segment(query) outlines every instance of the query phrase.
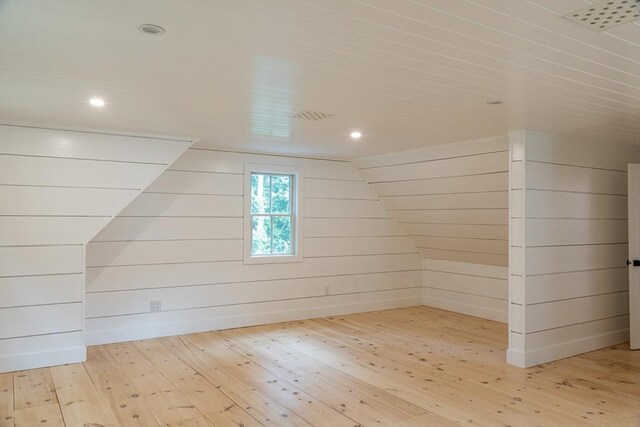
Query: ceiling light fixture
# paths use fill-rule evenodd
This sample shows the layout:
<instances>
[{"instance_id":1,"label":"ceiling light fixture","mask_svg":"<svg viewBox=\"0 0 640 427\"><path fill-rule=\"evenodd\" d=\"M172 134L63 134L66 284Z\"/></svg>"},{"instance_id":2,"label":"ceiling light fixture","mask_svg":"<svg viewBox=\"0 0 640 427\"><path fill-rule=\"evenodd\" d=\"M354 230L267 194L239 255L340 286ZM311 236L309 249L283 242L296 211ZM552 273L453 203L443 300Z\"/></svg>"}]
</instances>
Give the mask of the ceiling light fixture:
<instances>
[{"instance_id":1,"label":"ceiling light fixture","mask_svg":"<svg viewBox=\"0 0 640 427\"><path fill-rule=\"evenodd\" d=\"M499 105L504 103L504 101L498 100L490 100L485 102L487 103L485 104L492 105Z\"/></svg>"},{"instance_id":2,"label":"ceiling light fixture","mask_svg":"<svg viewBox=\"0 0 640 427\"><path fill-rule=\"evenodd\" d=\"M164 28L158 25L152 24L143 24L137 27L142 32L149 35L155 35L155 36L164 34L166 31Z\"/></svg>"},{"instance_id":3,"label":"ceiling light fixture","mask_svg":"<svg viewBox=\"0 0 640 427\"><path fill-rule=\"evenodd\" d=\"M350 134L350 138L356 140L357 140L361 139L362 135L362 132L358 131L352 131Z\"/></svg>"},{"instance_id":4,"label":"ceiling light fixture","mask_svg":"<svg viewBox=\"0 0 640 427\"><path fill-rule=\"evenodd\" d=\"M89 99L89 102L91 106L101 108L105 106L106 104L104 99L96 97Z\"/></svg>"}]
</instances>

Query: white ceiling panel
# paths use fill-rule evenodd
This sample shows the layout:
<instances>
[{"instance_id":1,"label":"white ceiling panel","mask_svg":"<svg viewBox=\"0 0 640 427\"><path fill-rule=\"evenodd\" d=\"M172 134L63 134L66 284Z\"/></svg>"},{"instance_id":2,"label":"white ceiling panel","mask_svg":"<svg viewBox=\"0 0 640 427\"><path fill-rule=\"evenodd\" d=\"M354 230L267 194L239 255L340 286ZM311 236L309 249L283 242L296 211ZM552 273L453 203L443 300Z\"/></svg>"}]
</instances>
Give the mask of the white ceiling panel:
<instances>
[{"instance_id":1,"label":"white ceiling panel","mask_svg":"<svg viewBox=\"0 0 640 427\"><path fill-rule=\"evenodd\" d=\"M6 122L28 122L125 132L160 134L198 138L201 145L267 152L353 158L461 140L492 136L523 128L573 137L615 143L640 144L640 27L636 21L596 33L560 16L590 4L587 0L414 0L328 0L108 1L0 1L0 118ZM168 31L162 36L148 36L136 28L145 22L160 25ZM294 118L302 110L332 115L320 121ZM105 109L90 108L87 102L91 96L105 97ZM359 142L350 141L347 134L355 128L365 134ZM501 100L503 105L486 105L490 100Z\"/></svg>"}]
</instances>

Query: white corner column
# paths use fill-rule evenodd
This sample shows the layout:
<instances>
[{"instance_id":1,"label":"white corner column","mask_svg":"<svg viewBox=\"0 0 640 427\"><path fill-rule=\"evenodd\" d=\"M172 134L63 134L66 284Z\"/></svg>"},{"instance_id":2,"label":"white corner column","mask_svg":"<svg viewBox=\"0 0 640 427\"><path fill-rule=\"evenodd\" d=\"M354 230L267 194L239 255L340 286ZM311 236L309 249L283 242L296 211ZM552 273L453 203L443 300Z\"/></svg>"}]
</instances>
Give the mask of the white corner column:
<instances>
[{"instance_id":1,"label":"white corner column","mask_svg":"<svg viewBox=\"0 0 640 427\"><path fill-rule=\"evenodd\" d=\"M509 264L509 347L507 353L507 363L522 367L528 367L625 342L629 339L628 277L625 262L627 254L627 163L637 161L640 156L640 147L570 140L528 131L510 132L510 199L509 222L510 257Z\"/></svg>"}]
</instances>

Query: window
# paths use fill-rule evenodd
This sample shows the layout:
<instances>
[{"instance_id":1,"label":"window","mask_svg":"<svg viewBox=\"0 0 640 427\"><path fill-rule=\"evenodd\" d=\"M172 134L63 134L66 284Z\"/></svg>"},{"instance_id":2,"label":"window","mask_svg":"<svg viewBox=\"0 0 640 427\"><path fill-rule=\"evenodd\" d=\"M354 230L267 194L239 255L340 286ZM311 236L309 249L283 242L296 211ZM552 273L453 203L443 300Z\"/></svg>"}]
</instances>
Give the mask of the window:
<instances>
[{"instance_id":1,"label":"window","mask_svg":"<svg viewBox=\"0 0 640 427\"><path fill-rule=\"evenodd\" d=\"M303 180L301 168L267 165L246 164L245 169L245 263L282 262L302 261L302 251L300 235L302 217L299 200Z\"/></svg>"}]
</instances>

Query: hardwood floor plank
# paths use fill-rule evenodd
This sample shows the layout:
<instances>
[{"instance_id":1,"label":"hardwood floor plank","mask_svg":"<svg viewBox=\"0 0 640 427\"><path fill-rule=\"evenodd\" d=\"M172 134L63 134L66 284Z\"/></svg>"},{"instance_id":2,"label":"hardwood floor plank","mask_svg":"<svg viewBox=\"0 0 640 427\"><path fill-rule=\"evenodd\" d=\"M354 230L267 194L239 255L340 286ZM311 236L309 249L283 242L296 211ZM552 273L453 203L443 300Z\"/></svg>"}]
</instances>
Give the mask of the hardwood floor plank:
<instances>
[{"instance_id":1,"label":"hardwood floor plank","mask_svg":"<svg viewBox=\"0 0 640 427\"><path fill-rule=\"evenodd\" d=\"M14 394L13 379L14 373L0 373L0 427L14 427Z\"/></svg>"},{"instance_id":2,"label":"hardwood floor plank","mask_svg":"<svg viewBox=\"0 0 640 427\"><path fill-rule=\"evenodd\" d=\"M19 371L14 374L14 405L16 410L28 408L35 408L46 405L57 404L58 402L52 379L48 368L42 368L24 371Z\"/></svg>"},{"instance_id":3,"label":"hardwood floor plank","mask_svg":"<svg viewBox=\"0 0 640 427\"><path fill-rule=\"evenodd\" d=\"M133 385L140 393L146 403L160 421L164 424L170 424L198 418L203 416L187 398L163 375L161 371L148 360L137 348L133 343L119 343L105 346L118 365L128 377ZM205 418L206 425L211 426Z\"/></svg>"},{"instance_id":4,"label":"hardwood floor plank","mask_svg":"<svg viewBox=\"0 0 640 427\"><path fill-rule=\"evenodd\" d=\"M30 408L24 408L15 411L15 427L32 427L36 426L59 427L65 427L60 407L57 403Z\"/></svg>"},{"instance_id":5,"label":"hardwood floor plank","mask_svg":"<svg viewBox=\"0 0 640 427\"><path fill-rule=\"evenodd\" d=\"M101 425L106 427L121 426L115 415L110 409L103 405L104 399L94 386L83 365L79 363L67 365L49 367L66 427Z\"/></svg>"},{"instance_id":6,"label":"hardwood floor plank","mask_svg":"<svg viewBox=\"0 0 640 427\"><path fill-rule=\"evenodd\" d=\"M169 347L194 369L223 392L265 426L311 426L307 422L292 411L280 404L272 398L263 394L260 390L248 383L246 378L239 377L220 362L224 355L215 355L212 351L199 347L189 340L182 337L162 339Z\"/></svg>"},{"instance_id":7,"label":"hardwood floor plank","mask_svg":"<svg viewBox=\"0 0 640 427\"><path fill-rule=\"evenodd\" d=\"M104 397L111 411L115 413L120 423L128 427L150 427L163 425L143 399L141 393L123 372L104 346L95 346L87 348L87 360L84 364L86 371L96 387Z\"/></svg>"},{"instance_id":8,"label":"hardwood floor plank","mask_svg":"<svg viewBox=\"0 0 640 427\"><path fill-rule=\"evenodd\" d=\"M153 363L192 404L215 426L234 426L255 427L261 424L184 361L167 347L159 340L144 340L134 344L147 359Z\"/></svg>"}]
</instances>

